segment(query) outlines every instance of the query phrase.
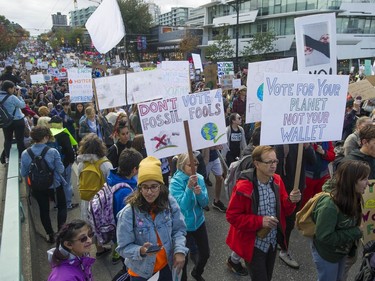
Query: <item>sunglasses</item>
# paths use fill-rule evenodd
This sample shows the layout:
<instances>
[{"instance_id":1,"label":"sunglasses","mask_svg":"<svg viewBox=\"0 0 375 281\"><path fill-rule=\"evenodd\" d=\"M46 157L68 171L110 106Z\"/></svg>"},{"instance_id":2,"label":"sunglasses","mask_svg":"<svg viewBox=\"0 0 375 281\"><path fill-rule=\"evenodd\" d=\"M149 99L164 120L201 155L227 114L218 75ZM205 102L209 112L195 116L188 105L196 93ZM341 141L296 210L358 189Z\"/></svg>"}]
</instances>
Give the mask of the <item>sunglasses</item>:
<instances>
[{"instance_id":1,"label":"sunglasses","mask_svg":"<svg viewBox=\"0 0 375 281\"><path fill-rule=\"evenodd\" d=\"M94 236L94 232L91 232L86 235L78 239L72 241L80 241L81 243L85 243L90 237L90 239Z\"/></svg>"}]
</instances>

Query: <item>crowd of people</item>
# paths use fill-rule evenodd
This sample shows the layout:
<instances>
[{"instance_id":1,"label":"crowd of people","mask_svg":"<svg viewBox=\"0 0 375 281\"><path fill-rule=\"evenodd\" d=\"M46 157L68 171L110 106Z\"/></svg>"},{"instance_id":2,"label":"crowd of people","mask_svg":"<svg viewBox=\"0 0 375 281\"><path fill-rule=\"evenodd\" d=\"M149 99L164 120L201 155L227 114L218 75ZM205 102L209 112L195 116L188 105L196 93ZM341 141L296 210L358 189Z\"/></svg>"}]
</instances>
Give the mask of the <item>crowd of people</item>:
<instances>
[{"instance_id":1,"label":"crowd of people","mask_svg":"<svg viewBox=\"0 0 375 281\"><path fill-rule=\"evenodd\" d=\"M27 179L26 184L32 186L29 181L30 171L36 156L41 156L52 171L53 181L46 190L29 189L38 204L41 222L46 233L46 242L56 246L47 253L52 269L48 280L93 280L91 268L95 261L89 254L93 243L96 248L96 258L112 253L112 263L123 262L123 267L113 280L146 280L159 271L159 280L167 281L177 274L182 281L188 280L187 266L189 258L193 263L190 275L196 280L202 281L206 264L210 257L210 236L206 228L205 213L212 208L225 214L230 228L225 242L232 252L225 262L231 271L241 276L249 275L252 281L271 280L279 246L279 258L288 266L297 269L301 266L289 251L291 234L294 227L295 215L314 195L324 190L331 194L319 202L314 212L316 234L311 242L312 259L316 265L319 280L346 280L348 272L358 256L358 241L362 237L361 220L361 199L369 179L375 179L375 127L372 123L372 113L364 111L361 103L348 97L342 141L304 143L299 184L295 185L298 144L267 146L259 146L261 123L245 124L246 86L223 93L227 127L227 144L160 159L147 154L136 104L98 111L95 103L71 103L66 80L54 80L43 85L27 85L11 66L6 66L1 78L0 102L4 100L3 106L14 118L10 125L4 128L4 149L1 155L1 163L7 165L13 137L16 141L21 165L21 175ZM102 243L94 224L90 224L90 205L94 197L104 185L113 190L113 212L116 224L116 234L109 245ZM252 162L241 173L232 190L228 206L221 201L224 180L230 165L250 154ZM80 200L73 203L72 167L75 163L78 168L78 187ZM67 222L67 211L80 206L81 219ZM50 201L57 207L57 226L52 226L50 216ZM208 198L208 190L213 185L214 198ZM71 279L61 279L62 274Z\"/></svg>"}]
</instances>

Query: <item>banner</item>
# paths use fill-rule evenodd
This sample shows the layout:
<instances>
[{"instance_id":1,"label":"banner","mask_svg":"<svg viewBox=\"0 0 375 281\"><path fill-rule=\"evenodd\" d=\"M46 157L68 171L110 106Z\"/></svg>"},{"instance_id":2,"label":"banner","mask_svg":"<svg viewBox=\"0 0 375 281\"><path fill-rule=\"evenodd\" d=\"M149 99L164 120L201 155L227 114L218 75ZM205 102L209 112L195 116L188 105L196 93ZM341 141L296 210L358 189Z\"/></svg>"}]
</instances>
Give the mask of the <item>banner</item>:
<instances>
[{"instance_id":1,"label":"banner","mask_svg":"<svg viewBox=\"0 0 375 281\"><path fill-rule=\"evenodd\" d=\"M298 67L298 73L321 74L337 74L337 62L336 39L336 20L334 12L327 14L320 14L296 18L294 19L295 26L296 44Z\"/></svg>"},{"instance_id":2,"label":"banner","mask_svg":"<svg viewBox=\"0 0 375 281\"><path fill-rule=\"evenodd\" d=\"M368 188L365 189L365 193L363 195L364 206L362 210L363 230L363 243L365 244L371 240L375 240L375 195L374 190L375 180L369 180L369 184Z\"/></svg>"},{"instance_id":3,"label":"banner","mask_svg":"<svg viewBox=\"0 0 375 281\"><path fill-rule=\"evenodd\" d=\"M187 152L186 138L184 130L183 121L188 119L192 144L194 150L200 149L226 143L227 142L225 121L221 90L217 90L208 91L192 94L187 94L183 96L142 103L138 104L138 109L145 141L145 145L148 155L160 158L172 156L181 153Z\"/></svg>"},{"instance_id":4,"label":"banner","mask_svg":"<svg viewBox=\"0 0 375 281\"><path fill-rule=\"evenodd\" d=\"M299 143L318 142L340 140L342 136L342 131L344 118L348 84L348 76L340 75L316 75L289 73L265 73L264 78L264 91L262 109L262 116L261 145L269 145Z\"/></svg>"},{"instance_id":5,"label":"banner","mask_svg":"<svg viewBox=\"0 0 375 281\"><path fill-rule=\"evenodd\" d=\"M71 103L91 102L93 97L92 80L92 68L70 68L67 70L69 89ZM61 72L61 74L65 72Z\"/></svg>"},{"instance_id":6,"label":"banner","mask_svg":"<svg viewBox=\"0 0 375 281\"><path fill-rule=\"evenodd\" d=\"M262 119L261 112L262 114L263 89L264 73L285 73L292 72L294 58L284 58L286 59L273 60L251 63L248 64L247 85L246 110L246 118L245 123L251 123L261 121Z\"/></svg>"}]
</instances>

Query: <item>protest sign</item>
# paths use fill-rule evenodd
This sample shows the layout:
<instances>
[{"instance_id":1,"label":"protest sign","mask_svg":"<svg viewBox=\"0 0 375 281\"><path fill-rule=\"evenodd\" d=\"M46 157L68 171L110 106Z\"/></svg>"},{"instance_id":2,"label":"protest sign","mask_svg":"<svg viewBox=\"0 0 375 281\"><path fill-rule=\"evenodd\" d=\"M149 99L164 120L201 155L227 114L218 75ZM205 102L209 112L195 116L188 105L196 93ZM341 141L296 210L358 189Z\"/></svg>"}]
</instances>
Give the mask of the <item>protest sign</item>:
<instances>
[{"instance_id":1,"label":"protest sign","mask_svg":"<svg viewBox=\"0 0 375 281\"><path fill-rule=\"evenodd\" d=\"M233 62L218 62L217 65L217 75L219 79L219 83L221 84L221 79L223 75L234 75L234 66Z\"/></svg>"},{"instance_id":2,"label":"protest sign","mask_svg":"<svg viewBox=\"0 0 375 281\"><path fill-rule=\"evenodd\" d=\"M184 95L191 92L190 86L189 65L189 61L162 61L161 66L162 82L163 80L164 92L163 97L170 98Z\"/></svg>"},{"instance_id":3,"label":"protest sign","mask_svg":"<svg viewBox=\"0 0 375 281\"><path fill-rule=\"evenodd\" d=\"M340 140L342 136L342 132L348 84L348 76L340 75L314 75L290 73L264 73L264 89L262 109L262 116L261 145L301 143Z\"/></svg>"},{"instance_id":4,"label":"protest sign","mask_svg":"<svg viewBox=\"0 0 375 281\"><path fill-rule=\"evenodd\" d=\"M232 82L233 89L238 89L241 85L241 79L233 79Z\"/></svg>"},{"instance_id":5,"label":"protest sign","mask_svg":"<svg viewBox=\"0 0 375 281\"><path fill-rule=\"evenodd\" d=\"M375 75L369 75L371 76L366 76L366 80L367 80L373 85L371 86L375 86Z\"/></svg>"},{"instance_id":6,"label":"protest sign","mask_svg":"<svg viewBox=\"0 0 375 281\"><path fill-rule=\"evenodd\" d=\"M30 75L31 83L34 84L45 84L44 75L42 74L33 74L35 75Z\"/></svg>"},{"instance_id":7,"label":"protest sign","mask_svg":"<svg viewBox=\"0 0 375 281\"><path fill-rule=\"evenodd\" d=\"M358 97L356 96L361 96L362 100L366 100L375 98L375 89L373 85L367 80L360 80L360 81L353 83L349 84L348 91L350 95L354 98Z\"/></svg>"},{"instance_id":8,"label":"protest sign","mask_svg":"<svg viewBox=\"0 0 375 281\"><path fill-rule=\"evenodd\" d=\"M100 110L110 108L126 105L125 94L125 76L123 73L122 75L118 75L102 77L94 79L95 86L98 102L98 106Z\"/></svg>"},{"instance_id":9,"label":"protest sign","mask_svg":"<svg viewBox=\"0 0 375 281\"><path fill-rule=\"evenodd\" d=\"M71 103L90 102L92 101L93 94L92 83L92 68L69 68L67 71L70 97ZM60 75L65 72L61 71Z\"/></svg>"},{"instance_id":10,"label":"protest sign","mask_svg":"<svg viewBox=\"0 0 375 281\"><path fill-rule=\"evenodd\" d=\"M196 93L183 96L179 99L180 103L180 108L188 108L188 116L180 114L182 119L187 120L189 123L190 133L192 137L192 144L193 150L196 150L222 144L227 143L227 139L225 121L222 93L221 89L214 90Z\"/></svg>"},{"instance_id":11,"label":"protest sign","mask_svg":"<svg viewBox=\"0 0 375 281\"><path fill-rule=\"evenodd\" d=\"M296 45L298 66L298 73L321 74L337 74L337 63L336 40L336 21L334 12L327 14L320 14L296 18L294 22L295 24Z\"/></svg>"},{"instance_id":12,"label":"protest sign","mask_svg":"<svg viewBox=\"0 0 375 281\"><path fill-rule=\"evenodd\" d=\"M165 97L165 90L162 78L162 72L159 68L154 70L144 71L140 72L128 73L127 80L128 104L138 103L151 100L160 98Z\"/></svg>"},{"instance_id":13,"label":"protest sign","mask_svg":"<svg viewBox=\"0 0 375 281\"><path fill-rule=\"evenodd\" d=\"M178 97L160 100L142 103L138 103L138 110L146 147L147 155L159 158L167 157L186 152L186 142L184 132L183 121L179 114L188 109L184 108L178 108Z\"/></svg>"},{"instance_id":14,"label":"protest sign","mask_svg":"<svg viewBox=\"0 0 375 281\"><path fill-rule=\"evenodd\" d=\"M197 69L201 69L199 70L203 71L203 68L200 54L198 54L192 53L192 57L194 64L194 68Z\"/></svg>"},{"instance_id":15,"label":"protest sign","mask_svg":"<svg viewBox=\"0 0 375 281\"><path fill-rule=\"evenodd\" d=\"M372 69L371 60L365 60L365 69L364 71L366 76L370 76L372 73Z\"/></svg>"},{"instance_id":16,"label":"protest sign","mask_svg":"<svg viewBox=\"0 0 375 281\"><path fill-rule=\"evenodd\" d=\"M217 66L214 64L210 65L206 65L204 69L205 82L206 86L210 88L211 89L216 89L217 87Z\"/></svg>"},{"instance_id":17,"label":"protest sign","mask_svg":"<svg viewBox=\"0 0 375 281\"><path fill-rule=\"evenodd\" d=\"M33 66L30 62L25 62L25 68L30 71L31 69L32 71Z\"/></svg>"},{"instance_id":18,"label":"protest sign","mask_svg":"<svg viewBox=\"0 0 375 281\"><path fill-rule=\"evenodd\" d=\"M246 112L246 118L245 123L251 123L261 121L262 106L263 96L263 89L264 73L285 73L292 72L293 64L293 58L284 58L286 59L273 60L251 63L248 64L247 85Z\"/></svg>"},{"instance_id":19,"label":"protest sign","mask_svg":"<svg viewBox=\"0 0 375 281\"><path fill-rule=\"evenodd\" d=\"M223 75L221 78L221 89L223 90L227 90L235 88L233 86L233 75Z\"/></svg>"},{"instance_id":20,"label":"protest sign","mask_svg":"<svg viewBox=\"0 0 375 281\"><path fill-rule=\"evenodd\" d=\"M364 206L362 210L363 230L363 240L364 244L372 240L375 240L375 195L374 190L375 180L371 180L370 179L368 188L365 189L365 193L363 195Z\"/></svg>"}]
</instances>

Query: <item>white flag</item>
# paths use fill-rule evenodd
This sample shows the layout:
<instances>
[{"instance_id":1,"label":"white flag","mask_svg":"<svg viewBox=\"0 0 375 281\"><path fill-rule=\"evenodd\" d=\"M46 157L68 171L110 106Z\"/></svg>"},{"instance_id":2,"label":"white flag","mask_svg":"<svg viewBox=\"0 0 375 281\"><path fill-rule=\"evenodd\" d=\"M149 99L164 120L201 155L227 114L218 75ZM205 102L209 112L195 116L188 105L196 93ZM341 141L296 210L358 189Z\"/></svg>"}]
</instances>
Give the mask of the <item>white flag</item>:
<instances>
[{"instance_id":1,"label":"white flag","mask_svg":"<svg viewBox=\"0 0 375 281\"><path fill-rule=\"evenodd\" d=\"M125 29L123 21L117 1L118 0L103 0L103 1L87 21L85 26L89 33L94 46L101 53L106 53L118 44L125 35Z\"/></svg>"}]
</instances>

